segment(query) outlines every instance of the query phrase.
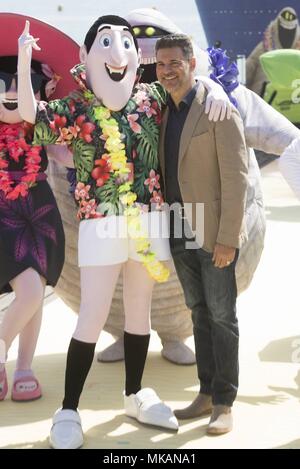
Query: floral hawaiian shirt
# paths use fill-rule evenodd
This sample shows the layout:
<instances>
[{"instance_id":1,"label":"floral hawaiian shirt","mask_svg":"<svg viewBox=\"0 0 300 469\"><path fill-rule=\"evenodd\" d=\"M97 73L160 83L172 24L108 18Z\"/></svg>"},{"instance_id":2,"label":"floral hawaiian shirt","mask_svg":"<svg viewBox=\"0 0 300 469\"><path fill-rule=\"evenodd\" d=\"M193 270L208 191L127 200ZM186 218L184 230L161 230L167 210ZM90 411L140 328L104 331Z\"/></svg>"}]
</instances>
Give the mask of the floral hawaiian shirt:
<instances>
[{"instance_id":1,"label":"floral hawaiian shirt","mask_svg":"<svg viewBox=\"0 0 300 469\"><path fill-rule=\"evenodd\" d=\"M77 181L75 196L79 206L78 219L96 218L112 214L120 214L119 198L120 194L119 187L126 185L126 180L131 182L131 190L136 196L136 202L145 205L154 204L158 209L163 202L160 171L158 156L159 128L161 120L161 111L166 101L166 93L158 82L151 84L137 84L125 108L117 112L107 110L86 86L84 65L80 64L71 71L80 88L65 98L48 103L40 103L37 116L34 139L35 144L68 144L73 155ZM128 172L118 177L114 177L114 173L109 156L108 133L112 138L115 151L118 146L125 149ZM103 131L101 123L106 116L107 129L113 120L118 129L112 129L111 133Z\"/></svg>"}]
</instances>

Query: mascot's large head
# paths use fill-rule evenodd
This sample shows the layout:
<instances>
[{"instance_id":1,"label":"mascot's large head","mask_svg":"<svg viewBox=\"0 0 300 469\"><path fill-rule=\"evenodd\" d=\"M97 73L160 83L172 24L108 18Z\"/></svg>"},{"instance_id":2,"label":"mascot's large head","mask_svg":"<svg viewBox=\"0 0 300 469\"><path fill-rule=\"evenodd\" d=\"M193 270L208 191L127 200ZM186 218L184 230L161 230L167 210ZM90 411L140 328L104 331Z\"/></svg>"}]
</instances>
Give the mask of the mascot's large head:
<instances>
[{"instance_id":1,"label":"mascot's large head","mask_svg":"<svg viewBox=\"0 0 300 469\"><path fill-rule=\"evenodd\" d=\"M156 73L156 61L155 46L158 39L169 34L182 33L179 27L175 24L167 17L164 14L153 8L139 8L131 11L126 17L127 21L131 24L133 31L138 43L138 45L141 50L142 58L141 63L144 70L142 77L142 81L148 83L157 80ZM196 74L208 74L208 64L207 53L200 49L193 41L193 48L197 61L196 70Z\"/></svg>"},{"instance_id":2,"label":"mascot's large head","mask_svg":"<svg viewBox=\"0 0 300 469\"><path fill-rule=\"evenodd\" d=\"M118 16L109 15L100 17L92 26L85 37L84 45L80 49L80 59L85 64L86 70L86 78L88 86L98 99L102 101L105 106L114 111L122 109L127 103L131 95L137 76L140 59L137 42L130 24L124 19Z\"/></svg>"},{"instance_id":3,"label":"mascot's large head","mask_svg":"<svg viewBox=\"0 0 300 469\"><path fill-rule=\"evenodd\" d=\"M74 87L74 83L70 73L71 68L77 60L79 47L73 40L55 28L34 18L29 18L23 15L6 13L0 13L0 121L9 124L17 123L23 121L18 111L17 92L18 77L17 74L17 38L21 33L24 27L25 20L30 19L32 36L40 38L42 46L42 50L37 52L33 49L33 58L31 66L31 76L34 92L37 99L47 100L51 96L55 98L59 98L64 96L70 92ZM64 50L64 58L62 59L59 54L59 50Z\"/></svg>"}]
</instances>

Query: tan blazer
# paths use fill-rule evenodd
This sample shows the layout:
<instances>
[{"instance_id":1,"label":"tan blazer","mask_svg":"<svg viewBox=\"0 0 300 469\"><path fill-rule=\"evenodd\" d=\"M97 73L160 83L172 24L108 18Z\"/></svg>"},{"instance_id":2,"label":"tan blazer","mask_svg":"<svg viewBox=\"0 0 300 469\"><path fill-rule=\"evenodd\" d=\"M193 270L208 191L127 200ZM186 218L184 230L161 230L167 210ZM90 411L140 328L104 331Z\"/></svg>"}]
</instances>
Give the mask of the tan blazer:
<instances>
[{"instance_id":1,"label":"tan blazer","mask_svg":"<svg viewBox=\"0 0 300 469\"><path fill-rule=\"evenodd\" d=\"M178 164L178 179L181 192L184 203L204 203L204 225L195 224L195 219L192 215L192 211L186 211L186 216L190 225L195 232L197 242L208 252L212 252L216 243L239 248L247 238L244 220L244 215L247 189L248 155L245 142L243 124L238 112L234 109L230 120L225 119L221 122L210 122L205 112L205 88L200 84L190 109L181 135ZM159 156L163 177L165 180L165 164L164 143L168 112L168 108L163 115L160 139Z\"/></svg>"}]
</instances>

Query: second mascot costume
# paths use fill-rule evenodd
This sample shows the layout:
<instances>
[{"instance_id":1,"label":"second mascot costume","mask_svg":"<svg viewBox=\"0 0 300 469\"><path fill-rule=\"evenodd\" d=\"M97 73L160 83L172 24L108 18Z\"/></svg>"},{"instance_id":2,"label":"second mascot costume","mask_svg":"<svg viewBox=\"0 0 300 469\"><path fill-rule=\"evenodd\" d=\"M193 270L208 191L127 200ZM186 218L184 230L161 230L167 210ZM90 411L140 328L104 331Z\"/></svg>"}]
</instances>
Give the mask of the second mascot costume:
<instances>
[{"instance_id":1,"label":"second mascot costume","mask_svg":"<svg viewBox=\"0 0 300 469\"><path fill-rule=\"evenodd\" d=\"M292 7L285 7L280 11L278 15L269 25L266 29L263 35L263 39L255 48L247 58L246 65L246 86L261 96L264 94L264 88L265 84L268 80L260 63L260 58L262 54L272 51L282 49L296 49L300 50L300 28L297 13Z\"/></svg>"}]
</instances>

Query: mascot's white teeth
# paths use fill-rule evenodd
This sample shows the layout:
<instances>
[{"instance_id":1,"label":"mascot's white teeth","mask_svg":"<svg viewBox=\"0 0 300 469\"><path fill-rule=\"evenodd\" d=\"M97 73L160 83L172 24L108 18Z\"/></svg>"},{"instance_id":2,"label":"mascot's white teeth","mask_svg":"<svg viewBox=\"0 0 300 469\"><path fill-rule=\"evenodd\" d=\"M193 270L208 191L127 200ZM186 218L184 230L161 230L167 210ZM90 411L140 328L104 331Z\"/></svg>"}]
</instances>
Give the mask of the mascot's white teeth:
<instances>
[{"instance_id":1,"label":"mascot's white teeth","mask_svg":"<svg viewBox=\"0 0 300 469\"><path fill-rule=\"evenodd\" d=\"M17 109L18 105L18 103L17 99L5 99L5 98L1 100L0 103L2 102L2 105L8 110L13 110Z\"/></svg>"},{"instance_id":2,"label":"mascot's white teeth","mask_svg":"<svg viewBox=\"0 0 300 469\"><path fill-rule=\"evenodd\" d=\"M127 66L118 68L113 67L107 64L105 64L105 66L106 70L110 77L113 81L121 81L124 77L126 73L127 69Z\"/></svg>"},{"instance_id":3,"label":"mascot's white teeth","mask_svg":"<svg viewBox=\"0 0 300 469\"><path fill-rule=\"evenodd\" d=\"M150 58L142 58L141 64L142 63L143 65L147 65L156 63L156 58L154 57Z\"/></svg>"}]
</instances>

